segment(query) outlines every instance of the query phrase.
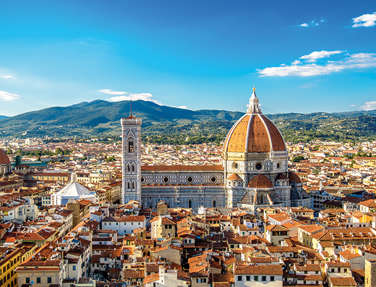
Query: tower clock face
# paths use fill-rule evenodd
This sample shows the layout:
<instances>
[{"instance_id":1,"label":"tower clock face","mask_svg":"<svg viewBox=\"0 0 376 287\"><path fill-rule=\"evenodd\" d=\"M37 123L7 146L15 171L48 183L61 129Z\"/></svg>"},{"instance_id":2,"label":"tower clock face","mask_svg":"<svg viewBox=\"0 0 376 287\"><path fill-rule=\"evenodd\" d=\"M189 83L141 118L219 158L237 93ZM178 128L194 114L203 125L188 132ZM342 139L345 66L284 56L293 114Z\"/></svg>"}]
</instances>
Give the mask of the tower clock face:
<instances>
[{"instance_id":1,"label":"tower clock face","mask_svg":"<svg viewBox=\"0 0 376 287\"><path fill-rule=\"evenodd\" d=\"M258 170L261 170L262 168L262 164L260 163L256 163L255 167L257 171Z\"/></svg>"}]
</instances>

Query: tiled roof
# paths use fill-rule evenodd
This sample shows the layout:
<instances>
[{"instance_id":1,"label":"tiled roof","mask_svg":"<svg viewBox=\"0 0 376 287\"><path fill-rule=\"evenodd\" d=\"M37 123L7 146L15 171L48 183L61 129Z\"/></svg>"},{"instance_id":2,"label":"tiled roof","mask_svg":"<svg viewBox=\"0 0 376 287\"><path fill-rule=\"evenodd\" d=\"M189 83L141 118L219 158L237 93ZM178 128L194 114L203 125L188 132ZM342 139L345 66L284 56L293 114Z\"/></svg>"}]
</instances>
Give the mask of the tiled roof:
<instances>
[{"instance_id":1,"label":"tiled roof","mask_svg":"<svg viewBox=\"0 0 376 287\"><path fill-rule=\"evenodd\" d=\"M363 201L358 204L361 205L365 206L369 208L376 208L376 199L368 199L370 200Z\"/></svg>"},{"instance_id":2,"label":"tiled roof","mask_svg":"<svg viewBox=\"0 0 376 287\"><path fill-rule=\"evenodd\" d=\"M285 227L281 225L268 225L266 228L267 230L272 231L287 231L289 230Z\"/></svg>"},{"instance_id":3,"label":"tiled roof","mask_svg":"<svg viewBox=\"0 0 376 287\"><path fill-rule=\"evenodd\" d=\"M346 287L355 286L353 287L358 286L353 278L353 277L329 277L329 280L331 284L331 286L342 286Z\"/></svg>"},{"instance_id":4,"label":"tiled roof","mask_svg":"<svg viewBox=\"0 0 376 287\"><path fill-rule=\"evenodd\" d=\"M128 215L130 216L124 216L116 219L116 221L123 222L142 222L146 220L145 216L134 216Z\"/></svg>"},{"instance_id":5,"label":"tiled roof","mask_svg":"<svg viewBox=\"0 0 376 287\"><path fill-rule=\"evenodd\" d=\"M327 263L328 267L349 267L352 265L348 262L334 261L329 262Z\"/></svg>"},{"instance_id":6,"label":"tiled roof","mask_svg":"<svg viewBox=\"0 0 376 287\"><path fill-rule=\"evenodd\" d=\"M10 161L6 153L1 149L0 150L0 165L9 165L10 163Z\"/></svg>"},{"instance_id":7,"label":"tiled roof","mask_svg":"<svg viewBox=\"0 0 376 287\"><path fill-rule=\"evenodd\" d=\"M125 269L123 272L125 278L128 279L138 279L142 278L143 279L145 275L144 276L144 271L135 270Z\"/></svg>"},{"instance_id":8,"label":"tiled roof","mask_svg":"<svg viewBox=\"0 0 376 287\"><path fill-rule=\"evenodd\" d=\"M234 273L237 275L283 275L283 270L281 265L275 264L269 264L265 265L257 265L237 266Z\"/></svg>"},{"instance_id":9,"label":"tiled roof","mask_svg":"<svg viewBox=\"0 0 376 287\"><path fill-rule=\"evenodd\" d=\"M232 173L234 174L229 175L227 179L233 181L242 181L241 177L237 174L236 173Z\"/></svg>"},{"instance_id":10,"label":"tiled roof","mask_svg":"<svg viewBox=\"0 0 376 287\"><path fill-rule=\"evenodd\" d=\"M316 232L324 230L324 227L319 225L301 225L303 226L299 226L299 228L309 233L316 233Z\"/></svg>"},{"instance_id":11,"label":"tiled roof","mask_svg":"<svg viewBox=\"0 0 376 287\"><path fill-rule=\"evenodd\" d=\"M282 221L290 220L291 218L288 214L284 212L280 212L280 213L273 214L269 214L268 216L269 218L279 222L284 222Z\"/></svg>"},{"instance_id":12,"label":"tiled roof","mask_svg":"<svg viewBox=\"0 0 376 287\"><path fill-rule=\"evenodd\" d=\"M257 174L259 175L255 175L248 184L248 187L253 188L273 188L273 184L272 183L269 179L269 178L262 174Z\"/></svg>"}]
</instances>

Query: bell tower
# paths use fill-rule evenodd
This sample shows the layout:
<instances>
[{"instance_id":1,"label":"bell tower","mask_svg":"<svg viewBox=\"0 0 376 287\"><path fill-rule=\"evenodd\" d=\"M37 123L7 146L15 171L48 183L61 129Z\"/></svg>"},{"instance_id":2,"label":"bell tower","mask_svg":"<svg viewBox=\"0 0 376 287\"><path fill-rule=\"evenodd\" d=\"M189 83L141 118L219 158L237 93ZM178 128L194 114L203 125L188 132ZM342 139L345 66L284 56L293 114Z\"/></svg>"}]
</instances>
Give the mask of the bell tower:
<instances>
[{"instance_id":1,"label":"bell tower","mask_svg":"<svg viewBox=\"0 0 376 287\"><path fill-rule=\"evenodd\" d=\"M141 130L142 120L139 118L137 118L131 114L129 117L121 119L122 133L122 194L121 201L123 204L128 202L131 200L135 200L141 202Z\"/></svg>"}]
</instances>

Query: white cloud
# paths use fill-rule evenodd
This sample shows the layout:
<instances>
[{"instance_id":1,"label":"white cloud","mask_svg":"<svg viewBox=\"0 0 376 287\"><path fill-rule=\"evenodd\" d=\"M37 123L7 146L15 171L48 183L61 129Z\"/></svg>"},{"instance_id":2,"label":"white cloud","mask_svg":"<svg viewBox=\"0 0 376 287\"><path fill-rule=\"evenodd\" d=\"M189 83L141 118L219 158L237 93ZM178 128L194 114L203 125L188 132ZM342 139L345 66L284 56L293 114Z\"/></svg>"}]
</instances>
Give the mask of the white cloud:
<instances>
[{"instance_id":1,"label":"white cloud","mask_svg":"<svg viewBox=\"0 0 376 287\"><path fill-rule=\"evenodd\" d=\"M132 98L129 96L114 96L116 97L112 97L108 99L108 101L113 102L117 102L130 100Z\"/></svg>"},{"instance_id":2,"label":"white cloud","mask_svg":"<svg viewBox=\"0 0 376 287\"><path fill-rule=\"evenodd\" d=\"M307 77L312 76L325 75L346 70L355 69L359 69L372 68L376 67L376 53L356 53L358 54L344 55L342 59L334 61L327 61L321 64L314 63L310 60L309 63L305 63L288 65L282 65L275 67L268 67L263 69L259 69L258 72L261 77L283 77L290 76ZM307 57L306 59L312 59ZM312 55L313 53L309 54Z\"/></svg>"},{"instance_id":3,"label":"white cloud","mask_svg":"<svg viewBox=\"0 0 376 287\"><path fill-rule=\"evenodd\" d=\"M128 94L127 92L123 91L114 91L110 89L103 89L99 90L99 92L109 95L124 95Z\"/></svg>"},{"instance_id":4,"label":"white cloud","mask_svg":"<svg viewBox=\"0 0 376 287\"><path fill-rule=\"evenodd\" d=\"M313 20L309 22L305 22L301 24L297 25L300 27L305 28L312 27L316 27L324 23L325 21L325 19L321 19L319 20Z\"/></svg>"},{"instance_id":5,"label":"white cloud","mask_svg":"<svg viewBox=\"0 0 376 287\"><path fill-rule=\"evenodd\" d=\"M335 51L329 51L323 50L321 51L315 51L307 55L301 56L300 59L306 60L309 62L314 62L318 59L326 58L331 56L334 55L342 53L343 52L339 50Z\"/></svg>"},{"instance_id":6,"label":"white cloud","mask_svg":"<svg viewBox=\"0 0 376 287\"><path fill-rule=\"evenodd\" d=\"M376 110L376 101L367 101L369 102L365 102L362 107L362 110L368 111L372 110Z\"/></svg>"},{"instance_id":7,"label":"white cloud","mask_svg":"<svg viewBox=\"0 0 376 287\"><path fill-rule=\"evenodd\" d=\"M298 60L294 60L292 63L292 65L297 65L301 63L302 62Z\"/></svg>"},{"instance_id":8,"label":"white cloud","mask_svg":"<svg viewBox=\"0 0 376 287\"><path fill-rule=\"evenodd\" d=\"M0 78L5 79L15 79L15 77L11 75L0 75Z\"/></svg>"},{"instance_id":9,"label":"white cloud","mask_svg":"<svg viewBox=\"0 0 376 287\"><path fill-rule=\"evenodd\" d=\"M152 98L153 97L151 93L132 93L134 94L129 94L125 96L126 95L121 96L117 96L109 98L108 100L111 102L129 101L130 100L135 101L139 100L148 101L161 105L162 104Z\"/></svg>"},{"instance_id":10,"label":"white cloud","mask_svg":"<svg viewBox=\"0 0 376 287\"><path fill-rule=\"evenodd\" d=\"M375 12L371 14L364 14L358 17L353 18L353 23L352 27L371 27L376 25L376 12Z\"/></svg>"},{"instance_id":11,"label":"white cloud","mask_svg":"<svg viewBox=\"0 0 376 287\"><path fill-rule=\"evenodd\" d=\"M306 64L304 65L295 65L287 66L271 67L262 69L258 71L261 76L266 77L277 76L281 77L290 76L299 76L303 77L321 75L328 74L342 70L342 68L337 66L333 65L320 66L316 64Z\"/></svg>"},{"instance_id":12,"label":"white cloud","mask_svg":"<svg viewBox=\"0 0 376 287\"><path fill-rule=\"evenodd\" d=\"M1 91L0 89L0 100L3 101L7 101L7 102L16 100L20 98L21 97L17 94L11 93L5 91Z\"/></svg>"}]
</instances>

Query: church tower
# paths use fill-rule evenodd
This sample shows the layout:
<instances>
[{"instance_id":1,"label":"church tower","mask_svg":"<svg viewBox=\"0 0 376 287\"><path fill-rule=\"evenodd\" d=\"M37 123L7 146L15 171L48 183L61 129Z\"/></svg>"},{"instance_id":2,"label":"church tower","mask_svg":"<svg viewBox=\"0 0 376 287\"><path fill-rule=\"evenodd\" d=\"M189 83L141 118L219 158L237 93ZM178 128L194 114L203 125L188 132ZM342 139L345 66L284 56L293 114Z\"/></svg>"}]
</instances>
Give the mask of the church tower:
<instances>
[{"instance_id":1,"label":"church tower","mask_svg":"<svg viewBox=\"0 0 376 287\"><path fill-rule=\"evenodd\" d=\"M141 204L141 128L142 120L139 118L137 118L131 114L129 117L121 119L122 133L122 193L121 202L126 203L132 200L138 200Z\"/></svg>"}]
</instances>

